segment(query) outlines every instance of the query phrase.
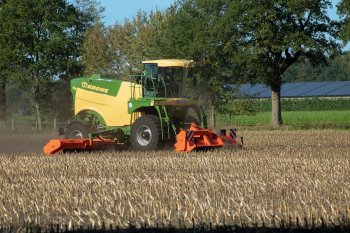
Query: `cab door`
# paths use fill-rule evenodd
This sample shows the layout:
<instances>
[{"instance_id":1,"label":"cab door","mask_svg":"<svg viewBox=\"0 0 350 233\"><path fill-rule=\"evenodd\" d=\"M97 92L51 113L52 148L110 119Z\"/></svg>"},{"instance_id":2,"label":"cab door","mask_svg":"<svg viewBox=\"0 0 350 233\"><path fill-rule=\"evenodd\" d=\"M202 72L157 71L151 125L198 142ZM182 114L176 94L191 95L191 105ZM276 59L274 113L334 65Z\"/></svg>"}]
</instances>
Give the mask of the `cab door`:
<instances>
[{"instance_id":1,"label":"cab door","mask_svg":"<svg viewBox=\"0 0 350 233\"><path fill-rule=\"evenodd\" d=\"M155 98L157 95L157 90L158 82L157 78L158 74L158 68L157 64L143 64L142 80L142 84L143 88L142 89L142 93L143 97L148 97Z\"/></svg>"}]
</instances>

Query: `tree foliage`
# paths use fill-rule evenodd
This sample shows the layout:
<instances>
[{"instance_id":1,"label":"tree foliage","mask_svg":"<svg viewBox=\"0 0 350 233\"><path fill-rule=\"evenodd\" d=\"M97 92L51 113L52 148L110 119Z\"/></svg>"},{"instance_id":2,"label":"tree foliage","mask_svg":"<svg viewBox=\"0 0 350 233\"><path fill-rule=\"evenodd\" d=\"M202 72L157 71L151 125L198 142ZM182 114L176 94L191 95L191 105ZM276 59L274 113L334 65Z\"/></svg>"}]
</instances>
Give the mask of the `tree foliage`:
<instances>
[{"instance_id":1,"label":"tree foliage","mask_svg":"<svg viewBox=\"0 0 350 233\"><path fill-rule=\"evenodd\" d=\"M222 39L218 33L218 28L222 15L222 8L225 2L217 0L213 1L193 0L179 1L170 8L165 16L166 20L163 26L163 30L158 34L158 38L155 39L160 46L163 57L175 57L193 59L196 63L192 82L197 86L191 91L195 91L203 103L207 104L210 114L210 123L214 125L215 113L222 110L224 105L232 98L233 94L226 84L235 82L236 74L239 70L235 64L230 62L227 52L223 48Z\"/></svg>"},{"instance_id":2,"label":"tree foliage","mask_svg":"<svg viewBox=\"0 0 350 233\"><path fill-rule=\"evenodd\" d=\"M350 53L346 53L337 56L332 59L327 59L327 64L323 64L319 66L315 66L311 65L308 61L297 63L293 65L286 71L285 78L285 82L314 82L337 81L350 81Z\"/></svg>"},{"instance_id":3,"label":"tree foliage","mask_svg":"<svg viewBox=\"0 0 350 233\"><path fill-rule=\"evenodd\" d=\"M225 50L234 50L231 61L245 68L244 79L253 83L261 82L270 87L272 91L272 124L278 126L282 123L280 97L280 92L286 70L292 65L300 61L307 60L314 65L326 62L326 58L337 52L338 44L334 41L337 37L337 23L331 20L327 15L327 9L331 6L331 2L327 0L301 0L291 1L279 0L275 1L263 0L251 0L238 2L230 0L223 16L222 26L227 38L225 42Z\"/></svg>"},{"instance_id":4,"label":"tree foliage","mask_svg":"<svg viewBox=\"0 0 350 233\"><path fill-rule=\"evenodd\" d=\"M87 29L84 36L84 41L82 47L82 51L83 55L82 58L82 62L84 66L84 73L90 75L96 73L100 73L109 69L111 69L112 65L112 55L111 51L109 47L108 35L106 34L106 30L103 25L99 20L96 20L93 26Z\"/></svg>"},{"instance_id":5,"label":"tree foliage","mask_svg":"<svg viewBox=\"0 0 350 233\"><path fill-rule=\"evenodd\" d=\"M6 119L6 86L9 73L9 69L10 71L12 67L12 61L14 57L14 49L13 45L11 46L7 45L10 44L7 42L11 41L11 37L6 36L4 32L4 28L5 22L2 13L3 8L6 2L5 0L1 0L0 3L0 121L5 121Z\"/></svg>"},{"instance_id":6,"label":"tree foliage","mask_svg":"<svg viewBox=\"0 0 350 233\"><path fill-rule=\"evenodd\" d=\"M12 62L14 70L11 74L12 79L23 87L29 89L33 100L36 119L40 130L41 124L41 115L42 111L41 107L50 95L50 89L54 77L66 77L79 70L77 49L81 40L80 37L85 26L79 21L83 18L83 13L79 11L75 7L64 0L55 0L51 1L43 0L8 0L3 6L1 10L2 28L1 40L7 40L4 44L4 48L12 48L14 55Z\"/></svg>"},{"instance_id":7,"label":"tree foliage","mask_svg":"<svg viewBox=\"0 0 350 233\"><path fill-rule=\"evenodd\" d=\"M25 89L29 89L33 100L38 121L40 121L40 113L53 106L47 103L50 98L56 106L62 104L59 98L64 98L66 103L71 103L69 89L69 80L73 77L81 75L83 69L86 74L98 73L106 71L124 77L129 69L133 72L140 72L141 61L150 59L171 58L193 59L196 64L191 82L195 87L190 95L199 96L201 102L207 104L212 121L215 112L238 111L229 107L235 97L234 90L230 90L227 84L252 83L264 83L271 88L273 95L273 123L279 126L282 122L281 114L280 89L284 82L296 81L345 80L350 72L348 68L349 56L345 54L330 60L337 51L339 46L336 41L338 34L339 24L327 17L327 10L331 5L330 0L275 0L253 0L243 1L221 0L177 0L168 10L148 12L140 11L133 18L122 23L117 22L111 27L105 27L99 18L103 10L96 0L75 0L72 5L66 0L0 0L0 120L4 118L4 86L9 83L18 85ZM350 39L349 2L344 0L338 6L338 12L342 18L341 38L346 42ZM330 67L316 65L330 63ZM67 107L58 109L66 112Z\"/></svg>"},{"instance_id":8,"label":"tree foliage","mask_svg":"<svg viewBox=\"0 0 350 233\"><path fill-rule=\"evenodd\" d=\"M350 41L350 1L346 0L342 0L338 5L338 13L342 18L343 20L341 28L340 37L343 41L345 45L346 44Z\"/></svg>"},{"instance_id":9,"label":"tree foliage","mask_svg":"<svg viewBox=\"0 0 350 233\"><path fill-rule=\"evenodd\" d=\"M201 0L179 0L163 14L153 14L148 15L140 11L132 21L127 21L122 25L117 23L111 30L111 42L113 50L119 64L128 63L135 67L143 60L149 58L184 58L196 60L195 78L196 88L199 94L211 108L211 115L213 120L214 111L221 111L233 95L227 95L227 83L249 82L253 83L262 82L269 86L274 94L272 122L275 126L282 123L280 100L280 91L287 69L293 64L307 60L313 65L327 62L327 58L337 51L339 45L335 42L338 27L337 22L331 21L325 12L331 4L329 0L265 1L257 0L243 1L215 0L211 1Z\"/></svg>"},{"instance_id":10,"label":"tree foliage","mask_svg":"<svg viewBox=\"0 0 350 233\"><path fill-rule=\"evenodd\" d=\"M114 56L114 64L115 72L120 75L124 75L131 71L135 73L140 72L141 62L148 59L156 59L158 56L161 49L158 45L154 45L158 32L163 20L163 13L156 11L148 13L140 10L131 20L126 19L123 25L117 22L109 31L110 35L111 48Z\"/></svg>"}]
</instances>

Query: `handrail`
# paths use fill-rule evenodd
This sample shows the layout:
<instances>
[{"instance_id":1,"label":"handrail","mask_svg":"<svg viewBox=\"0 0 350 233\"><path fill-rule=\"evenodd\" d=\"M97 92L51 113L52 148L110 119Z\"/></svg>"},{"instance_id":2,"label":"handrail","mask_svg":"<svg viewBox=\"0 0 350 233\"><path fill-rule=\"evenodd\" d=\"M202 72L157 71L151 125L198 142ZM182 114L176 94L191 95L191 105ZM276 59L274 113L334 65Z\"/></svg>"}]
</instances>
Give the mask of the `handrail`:
<instances>
[{"instance_id":1,"label":"handrail","mask_svg":"<svg viewBox=\"0 0 350 233\"><path fill-rule=\"evenodd\" d=\"M149 91L153 92L153 96L146 95L149 97L151 97L155 98L156 96L156 90L153 78L150 76L143 76L142 79L142 83L143 95L144 98L146 91L151 90ZM147 80L150 80L151 82L151 87L148 86L148 84Z\"/></svg>"},{"instance_id":2,"label":"handrail","mask_svg":"<svg viewBox=\"0 0 350 233\"><path fill-rule=\"evenodd\" d=\"M167 90L165 81L163 77L161 75L160 79L161 78L163 84L164 90L164 97L165 97L169 96L167 94Z\"/></svg>"}]
</instances>

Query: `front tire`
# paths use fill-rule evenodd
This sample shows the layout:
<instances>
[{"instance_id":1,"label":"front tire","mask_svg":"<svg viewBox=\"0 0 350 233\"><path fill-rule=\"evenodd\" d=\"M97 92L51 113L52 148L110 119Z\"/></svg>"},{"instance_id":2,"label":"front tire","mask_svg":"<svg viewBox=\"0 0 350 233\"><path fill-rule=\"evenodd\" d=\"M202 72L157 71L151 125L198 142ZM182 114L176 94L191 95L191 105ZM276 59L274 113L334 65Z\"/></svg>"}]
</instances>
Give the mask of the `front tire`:
<instances>
[{"instance_id":1,"label":"front tire","mask_svg":"<svg viewBox=\"0 0 350 233\"><path fill-rule=\"evenodd\" d=\"M80 123L79 122L75 122L68 125L65 134L65 138L68 139L78 139L89 138L89 135L90 131Z\"/></svg>"},{"instance_id":2,"label":"front tire","mask_svg":"<svg viewBox=\"0 0 350 233\"><path fill-rule=\"evenodd\" d=\"M159 118L155 116L151 115L147 115L149 116L143 116L137 119L134 123L131 128L130 140L132 149L137 150L155 150L158 148L160 140L160 125Z\"/></svg>"}]
</instances>

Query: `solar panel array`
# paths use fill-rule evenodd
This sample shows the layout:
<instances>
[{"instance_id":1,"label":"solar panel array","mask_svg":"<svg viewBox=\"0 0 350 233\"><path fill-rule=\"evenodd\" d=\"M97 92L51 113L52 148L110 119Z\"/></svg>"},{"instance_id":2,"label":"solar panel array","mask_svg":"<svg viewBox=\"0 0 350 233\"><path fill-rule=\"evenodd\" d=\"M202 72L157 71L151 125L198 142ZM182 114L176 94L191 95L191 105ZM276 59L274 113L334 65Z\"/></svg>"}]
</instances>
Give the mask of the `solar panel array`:
<instances>
[{"instance_id":1,"label":"solar panel array","mask_svg":"<svg viewBox=\"0 0 350 233\"><path fill-rule=\"evenodd\" d=\"M350 81L338 81L336 82L308 82L290 83L286 83L282 85L281 92L281 98L316 97L341 97L350 96ZM261 84L253 85L245 84L240 86L239 92L239 96L247 96L255 98L271 98L271 92L270 88L266 86Z\"/></svg>"}]
</instances>

